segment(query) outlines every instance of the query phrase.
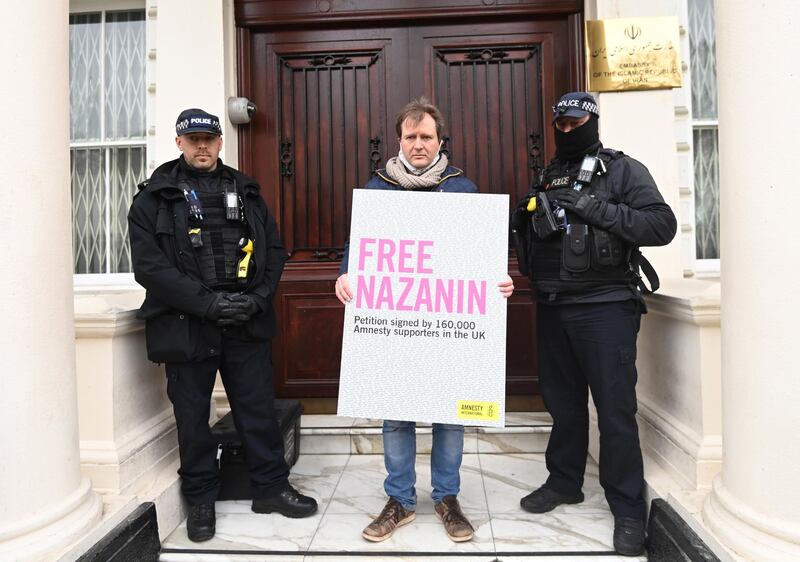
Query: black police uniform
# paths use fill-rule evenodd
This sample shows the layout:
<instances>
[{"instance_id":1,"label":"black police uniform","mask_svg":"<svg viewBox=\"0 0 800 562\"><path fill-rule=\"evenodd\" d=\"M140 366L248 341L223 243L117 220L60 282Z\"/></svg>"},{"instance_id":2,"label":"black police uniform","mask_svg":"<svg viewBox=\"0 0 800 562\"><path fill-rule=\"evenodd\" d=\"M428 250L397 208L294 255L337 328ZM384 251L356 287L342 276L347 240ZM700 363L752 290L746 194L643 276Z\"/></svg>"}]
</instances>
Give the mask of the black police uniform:
<instances>
[{"instance_id":1,"label":"black police uniform","mask_svg":"<svg viewBox=\"0 0 800 562\"><path fill-rule=\"evenodd\" d=\"M191 168L182 157L159 166L134 198L128 217L135 279L148 291L137 317L145 319L148 356L152 361L166 363L169 395L176 417L181 464L182 492L192 506L215 502L219 488L217 450L208 425L210 401L217 370L221 375L231 405L234 421L243 442L254 498L272 498L286 489L289 471L273 404L274 395L269 341L276 329L271 299L275 293L287 255L279 239L276 224L261 197L257 182L220 162L214 172L204 173ZM242 293L255 303L254 313L245 322L225 327L217 325L211 313L221 293ZM239 248L240 238L254 241L248 275L237 280L237 264L244 255ZM230 210L235 219L226 218L224 192L235 193L236 208Z\"/></svg>"},{"instance_id":2,"label":"black police uniform","mask_svg":"<svg viewBox=\"0 0 800 562\"><path fill-rule=\"evenodd\" d=\"M597 409L600 434L600 481L614 516L644 519L645 513L643 469L636 418L636 339L644 307L638 274L639 246L665 245L673 239L677 225L674 214L662 198L646 166L620 152L604 149L598 140L567 156L555 157L535 184L530 196L544 193L559 228L548 236L538 236L526 207L528 199L523 200L512 217L512 224L519 239L520 267L530 278L537 305L537 328L540 390L554 423L545 455L549 476L544 487L569 497L580 497L588 449L588 393L590 389ZM572 188L585 153L599 156L601 161L591 183L578 192ZM597 132L597 118L593 115L583 134ZM548 203L539 197L536 212L540 221Z\"/></svg>"}]
</instances>

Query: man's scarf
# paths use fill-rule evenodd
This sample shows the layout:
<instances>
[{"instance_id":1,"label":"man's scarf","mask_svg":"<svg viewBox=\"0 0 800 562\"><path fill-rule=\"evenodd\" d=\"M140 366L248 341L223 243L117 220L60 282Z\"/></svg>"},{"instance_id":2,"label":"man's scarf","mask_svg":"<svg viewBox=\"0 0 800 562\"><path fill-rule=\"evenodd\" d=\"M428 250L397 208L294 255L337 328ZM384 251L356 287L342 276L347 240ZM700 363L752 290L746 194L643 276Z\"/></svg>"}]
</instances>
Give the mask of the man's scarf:
<instances>
[{"instance_id":1,"label":"man's scarf","mask_svg":"<svg viewBox=\"0 0 800 562\"><path fill-rule=\"evenodd\" d=\"M441 177L448 165L448 160L446 154L440 154L439 160L422 173L418 175L408 171L398 157L394 157L388 160L386 166L386 170L390 177L396 181L405 189L412 190L430 188L440 184Z\"/></svg>"}]
</instances>

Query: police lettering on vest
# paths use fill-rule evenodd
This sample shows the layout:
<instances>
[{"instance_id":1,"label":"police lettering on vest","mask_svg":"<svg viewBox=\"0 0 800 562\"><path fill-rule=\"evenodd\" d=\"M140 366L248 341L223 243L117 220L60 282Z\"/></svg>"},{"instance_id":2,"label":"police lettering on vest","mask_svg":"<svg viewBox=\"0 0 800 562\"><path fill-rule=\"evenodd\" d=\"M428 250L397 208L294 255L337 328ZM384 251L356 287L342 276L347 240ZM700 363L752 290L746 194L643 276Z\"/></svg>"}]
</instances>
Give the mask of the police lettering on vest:
<instances>
[{"instance_id":1,"label":"police lettering on vest","mask_svg":"<svg viewBox=\"0 0 800 562\"><path fill-rule=\"evenodd\" d=\"M559 177L552 179L550 183L546 187L546 189L550 188L554 188L566 186L570 185L571 176L567 176Z\"/></svg>"}]
</instances>

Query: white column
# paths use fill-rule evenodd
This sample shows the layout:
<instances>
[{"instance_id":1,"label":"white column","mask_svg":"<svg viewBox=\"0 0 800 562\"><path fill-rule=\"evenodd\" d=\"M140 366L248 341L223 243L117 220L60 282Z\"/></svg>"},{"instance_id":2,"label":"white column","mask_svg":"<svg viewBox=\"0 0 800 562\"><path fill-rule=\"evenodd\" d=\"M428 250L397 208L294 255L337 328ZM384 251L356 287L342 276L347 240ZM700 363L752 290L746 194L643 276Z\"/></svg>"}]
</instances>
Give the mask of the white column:
<instances>
[{"instance_id":1,"label":"white column","mask_svg":"<svg viewBox=\"0 0 800 562\"><path fill-rule=\"evenodd\" d=\"M0 141L0 152L3 156L3 187L0 191L0 244L2 248L0 339L0 356L3 362L0 380L0 407L5 421L0 458L0 558L4 560L44 560L79 537L100 518L102 504L80 472L74 343L69 163L68 0L28 0L4 4L1 31L4 47L0 70L5 82L0 95L4 126Z\"/></svg>"},{"instance_id":2,"label":"white column","mask_svg":"<svg viewBox=\"0 0 800 562\"><path fill-rule=\"evenodd\" d=\"M726 0L716 2L717 73L719 97L721 202L723 466L704 507L704 521L726 545L745 558L762 562L800 560L800 487L798 481L800 458L797 435L800 424L797 323L800 312L800 293L794 284L800 274L800 236L796 230L800 215L800 183L796 174L798 156L797 125L800 121L800 78L795 57L800 49L800 6L795 0L768 0L764 2Z\"/></svg>"}]
</instances>

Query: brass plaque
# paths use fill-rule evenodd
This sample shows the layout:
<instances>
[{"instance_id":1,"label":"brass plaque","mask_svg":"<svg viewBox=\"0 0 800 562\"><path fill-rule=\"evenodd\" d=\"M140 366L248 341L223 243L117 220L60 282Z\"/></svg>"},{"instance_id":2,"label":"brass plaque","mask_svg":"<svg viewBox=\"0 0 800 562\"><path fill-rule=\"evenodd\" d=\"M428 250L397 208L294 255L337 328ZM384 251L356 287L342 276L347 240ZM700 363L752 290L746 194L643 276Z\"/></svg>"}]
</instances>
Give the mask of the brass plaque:
<instances>
[{"instance_id":1,"label":"brass plaque","mask_svg":"<svg viewBox=\"0 0 800 562\"><path fill-rule=\"evenodd\" d=\"M678 17L657 17L626 18L586 21L587 90L597 92L675 88L682 86L679 28Z\"/></svg>"}]
</instances>

